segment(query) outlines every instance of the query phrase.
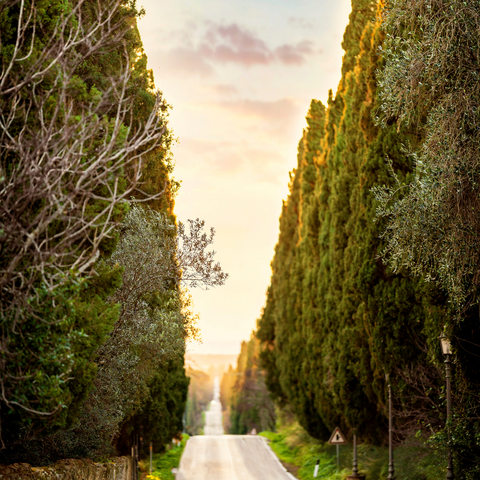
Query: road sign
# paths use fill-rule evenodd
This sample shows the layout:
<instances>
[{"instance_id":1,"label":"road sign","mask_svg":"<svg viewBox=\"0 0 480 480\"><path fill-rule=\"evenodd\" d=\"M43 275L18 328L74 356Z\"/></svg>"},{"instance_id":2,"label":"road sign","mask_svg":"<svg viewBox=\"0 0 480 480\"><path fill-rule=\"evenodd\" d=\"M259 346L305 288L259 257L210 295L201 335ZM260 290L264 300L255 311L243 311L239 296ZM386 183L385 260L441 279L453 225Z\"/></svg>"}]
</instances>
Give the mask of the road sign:
<instances>
[{"instance_id":1,"label":"road sign","mask_svg":"<svg viewBox=\"0 0 480 480\"><path fill-rule=\"evenodd\" d=\"M336 427L333 432L328 442L329 444L338 445L343 445L348 443L345 437L338 427Z\"/></svg>"}]
</instances>

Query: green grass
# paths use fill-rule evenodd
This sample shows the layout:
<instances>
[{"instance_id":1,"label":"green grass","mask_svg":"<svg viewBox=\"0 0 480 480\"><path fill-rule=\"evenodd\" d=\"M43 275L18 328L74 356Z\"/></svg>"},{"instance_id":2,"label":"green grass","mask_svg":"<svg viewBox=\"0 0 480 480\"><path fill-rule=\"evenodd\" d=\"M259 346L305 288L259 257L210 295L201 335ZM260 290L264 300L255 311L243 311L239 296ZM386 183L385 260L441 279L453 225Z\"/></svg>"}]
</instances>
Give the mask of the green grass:
<instances>
[{"instance_id":1,"label":"green grass","mask_svg":"<svg viewBox=\"0 0 480 480\"><path fill-rule=\"evenodd\" d=\"M302 480L313 479L313 474L316 463L319 459L319 467L318 480L343 480L352 473L352 467L353 449L352 445L340 446L340 467L337 471L336 447L317 441L310 436L295 422L288 425L280 426L277 432L261 432L260 434L269 440L271 448L282 461L299 467L296 477ZM436 456L434 452L417 447L401 446L394 451L395 459L396 480L444 480L446 472L446 463L444 459ZM365 474L368 480L384 480L388 474L388 448L359 444L357 450L359 473Z\"/></svg>"},{"instance_id":2,"label":"green grass","mask_svg":"<svg viewBox=\"0 0 480 480\"><path fill-rule=\"evenodd\" d=\"M266 437L270 442L270 446L277 456L284 462L300 467L296 475L300 480L313 478L313 474L315 466L317 460L319 460L319 470L317 479L322 480L340 480L345 478L351 471L346 469L345 452L341 450L340 455L340 470L337 471L335 447L321 445L321 444L309 436L296 422L288 426L280 428L278 432L261 432L260 435Z\"/></svg>"},{"instance_id":3,"label":"green grass","mask_svg":"<svg viewBox=\"0 0 480 480\"><path fill-rule=\"evenodd\" d=\"M146 477L147 479L158 480L175 480L175 476L171 472L172 468L178 468L182 454L189 436L189 435L183 433L181 443L179 447L172 445L172 448L163 453L153 455L152 463L153 471L151 475L149 473ZM142 472L149 472L149 459L140 461L140 468Z\"/></svg>"}]
</instances>

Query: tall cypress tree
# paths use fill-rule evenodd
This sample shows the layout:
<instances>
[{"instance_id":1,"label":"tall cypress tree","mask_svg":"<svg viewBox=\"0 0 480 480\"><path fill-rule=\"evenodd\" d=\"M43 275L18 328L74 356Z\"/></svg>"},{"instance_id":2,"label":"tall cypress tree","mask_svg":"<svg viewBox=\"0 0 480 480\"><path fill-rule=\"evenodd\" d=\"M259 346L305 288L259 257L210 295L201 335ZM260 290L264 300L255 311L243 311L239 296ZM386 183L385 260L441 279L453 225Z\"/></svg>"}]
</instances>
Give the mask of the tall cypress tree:
<instances>
[{"instance_id":1,"label":"tall cypress tree","mask_svg":"<svg viewBox=\"0 0 480 480\"><path fill-rule=\"evenodd\" d=\"M81 3L37 0L22 2L13 0L0 5L0 62L3 66L0 108L3 114L15 111L14 135L22 134L21 121L27 126L26 132L33 131L32 140L26 133L18 143L25 151L5 148L5 122L2 128L1 169L0 182L15 184L15 169L27 152L37 146L36 118L41 118L42 130L56 132L49 141L53 145L58 144L59 132L104 118L100 131L94 131L81 145L75 128L69 138L71 149L87 162L93 159L103 143L101 131L107 131L118 110L126 113L118 116L120 146L140 133L152 112L158 107L152 72L148 70L136 21L139 14L134 1L106 2L85 1ZM102 240L99 250L99 259L87 274L72 276L77 281L51 292L39 281L35 285L41 316L20 312L12 327L10 318L0 315L0 331L5 347L0 356L0 381L4 393L0 406L0 462L28 461L34 464L48 463L64 456L92 455L88 448L78 449L66 442L56 441L54 435L75 426L98 371L98 349L109 337L121 309L111 301L112 294L121 286L123 269L105 262L115 249L118 237L113 233ZM97 217L105 206L108 190L123 194L139 169L142 173L135 197L149 200L149 206L170 216L174 222L172 194L177 186L168 179L172 166L169 155L171 137L166 124L166 103L162 102L156 116L164 132L129 154L143 156L144 164L125 162L107 182L95 184L94 198L86 206L86 218ZM183 367L183 350L176 359L164 362L153 377L143 399L141 414L153 416L170 390L179 387L175 398L176 410L184 410L187 381ZM169 408L171 416L160 415L155 421L163 442L180 428L178 411ZM56 209L63 210L64 217L51 223L47 237L56 235L62 243L63 227L69 223L69 212L82 211L82 205L61 206L57 201ZM125 202L118 202L108 214L107 227L121 222L128 208ZM26 201L23 214L27 220L43 210L45 201ZM92 227L83 243L79 239L70 256L77 259L96 233ZM2 268L8 260L8 238L2 229ZM21 219L0 214L3 227L9 228ZM29 95L33 91L37 100L48 98L48 102L28 103ZM15 97L10 86L24 88L24 94ZM97 23L110 16L108 27L98 28ZM98 170L88 170L89 177L99 181ZM28 106L14 111L12 105L19 105L18 97ZM68 167L72 157L57 155ZM41 195L42 182L31 175ZM82 42L74 37L86 32L86 36ZM58 53L63 47L71 49L62 56ZM2 305L12 303L4 294ZM57 118L53 114L57 105L61 106ZM33 83L22 85L33 74ZM117 89L125 87L124 98ZM12 193L22 195L21 187ZM28 28L16 28L23 22ZM88 110L92 116L81 117ZM97 30L87 32L97 24ZM66 168L64 178L70 177ZM10 62L16 53L17 60Z\"/></svg>"},{"instance_id":2,"label":"tall cypress tree","mask_svg":"<svg viewBox=\"0 0 480 480\"><path fill-rule=\"evenodd\" d=\"M230 417L228 423L230 427L229 432L235 434L247 434L254 428L258 432L275 428L275 414L274 405L265 384L264 372L259 366L260 341L253 334L249 342L242 342L241 351L238 357L236 370L225 373L221 383L226 386L224 382L233 381L230 391L220 388L230 397L225 399L229 404Z\"/></svg>"},{"instance_id":3,"label":"tall cypress tree","mask_svg":"<svg viewBox=\"0 0 480 480\"><path fill-rule=\"evenodd\" d=\"M379 237L383 226L375 221L376 206L372 186L391 182L387 156L400 177L406 179L412 169L411 161L402 153L402 145L408 137L394 125L381 130L373 124L372 113L377 106L376 71L381 60L378 49L383 40L377 2L369 0L353 0L350 19L342 45L345 51L341 78L335 99L330 91L327 108L317 101L312 102L298 153L298 165L292 176L289 196L282 209L279 238L272 264L272 279L263 316L259 321L258 337L264 342L263 363L268 372L267 385L291 405L301 424L314 436L325 440L336 425L348 431L355 428L366 439L379 442L384 434L385 374L389 373L394 379L396 391L406 410L413 410L407 400L409 390L418 379L415 368L422 364L421 374L438 387L441 381L435 363L429 363L439 352L431 340L440 332L443 309L441 296L420 281L388 271L378 258L383 245ZM425 413L427 401L424 397L421 409ZM407 423L403 423L404 433L409 434Z\"/></svg>"}]
</instances>

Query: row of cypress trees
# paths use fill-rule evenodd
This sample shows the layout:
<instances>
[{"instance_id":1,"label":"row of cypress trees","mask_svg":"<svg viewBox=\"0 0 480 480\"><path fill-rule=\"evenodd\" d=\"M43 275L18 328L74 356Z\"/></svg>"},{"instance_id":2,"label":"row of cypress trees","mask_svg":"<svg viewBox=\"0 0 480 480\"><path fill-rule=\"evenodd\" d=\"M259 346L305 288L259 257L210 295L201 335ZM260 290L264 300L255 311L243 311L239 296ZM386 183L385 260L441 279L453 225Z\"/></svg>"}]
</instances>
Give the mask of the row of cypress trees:
<instances>
[{"instance_id":1,"label":"row of cypress trees","mask_svg":"<svg viewBox=\"0 0 480 480\"><path fill-rule=\"evenodd\" d=\"M66 292L59 288L45 295L34 317L21 313L15 329L7 315L0 319L0 374L3 394L0 403L0 463L27 462L36 465L48 464L62 457L95 457L113 453L130 453L130 439L133 432L144 439L144 454L151 440L156 451L160 451L182 427L182 417L189 383L183 366L184 346L157 365L131 407L118 422L114 438L101 437L89 439L89 432L78 429L78 423L101 367L97 351L112 335L112 331L121 313L121 308L110 299L121 285L124 269L107 261L115 249L119 236L118 230L102 242L99 259L78 284ZM115 82L128 66L128 79L123 94L131 99L123 128L126 133L129 121L132 135L147 121L158 99L136 24L136 18L143 13L132 1L112 2L109 21L71 48L71 52L63 57L57 75L39 77L25 88L24 99L32 88L39 99L51 95L50 104L33 106L23 119L22 110L14 120L20 125L13 134L20 134L22 121L28 128L40 114L34 108L45 108L44 121L53 131L62 120L52 119L49 111L64 99L51 93L61 75L70 74L69 97L62 107L68 114L68 107L80 110L94 104L108 93L120 103L108 105L104 112L106 126L110 117L123 108L121 91L115 91ZM3 66L8 65L14 53L17 35L23 34L24 58L19 62L17 83L22 80L22 65L34 65L53 41L61 45L62 38L85 32L98 21L98 12L109 5L87 0L80 2L31 0L23 2L13 0L0 3L0 59ZM176 184L168 179L172 169L170 146L172 137L167 125L167 104L162 102L157 118L164 128L162 138L154 147L131 153L143 156L141 187L135 194L137 200L147 199L146 205L153 211L162 214L174 226L176 221L173 209ZM14 179L16 166L22 153L5 149L2 143L0 184ZM113 38L104 38L104 47L88 56L88 42L116 24ZM110 179L111 185L117 180L120 196L136 172L127 162L116 179ZM8 260L8 238L3 234L14 220L2 214L0 232L2 243L2 269ZM109 220L111 225L122 223L128 208L126 202L119 202ZM81 153L88 160L102 141L92 137ZM43 208L42 201L28 205L23 215L27 220ZM12 105L6 94L0 102L2 118L6 118ZM153 311L163 299L152 296L143 299ZM89 209L93 215L103 207L101 199L89 202ZM175 310L180 315L180 306L165 298L165 309ZM62 222L50 225L48 235L52 235L62 228ZM106 411L114 411L113 398L104 399ZM98 185L98 198L108 192L109 185ZM71 15L65 31L59 31L58 25ZM25 381L15 382L15 371L23 372ZM17 26L28 20L30 24L20 33ZM72 255L81 255L81 245L72 249ZM3 295L2 307L9 304L8 295ZM4 80L9 81L8 70L3 68ZM125 133L117 145L128 141ZM55 59L47 57L45 64ZM41 291L40 282L35 289Z\"/></svg>"},{"instance_id":2,"label":"row of cypress trees","mask_svg":"<svg viewBox=\"0 0 480 480\"><path fill-rule=\"evenodd\" d=\"M220 395L223 411L223 421L225 430L232 434L248 434L254 429L258 432L274 429L276 420L275 406L265 385L265 373L260 364L260 354L262 347L260 342L253 333L249 341L243 341L235 370L230 364L228 370L223 374L220 386Z\"/></svg>"},{"instance_id":3,"label":"row of cypress trees","mask_svg":"<svg viewBox=\"0 0 480 480\"><path fill-rule=\"evenodd\" d=\"M314 437L326 441L336 425L352 436L354 429L363 441L382 444L387 438L386 374L390 376L393 388L397 440L432 446L444 453L447 444L459 453L455 460L467 479L476 472L478 460L475 443L478 422L470 412L478 410L471 401L478 393L471 373L477 364L474 343L466 350L459 341L474 334L478 307L473 305L464 315L463 322L452 329L452 313L447 295L434 280L429 282L400 268L394 271L383 262L381 256L388 239L382 237L387 224L386 216L379 216L375 187L392 186L398 181L401 189L414 179L416 166L407 152L417 149L425 137L425 118L420 118L406 126L390 118L381 125L378 119L381 104L377 75L386 66L382 51L387 33L383 29L384 1L352 0L352 11L342 44L344 51L341 79L335 97L330 90L327 106L313 99L306 118L307 124L298 147L297 166L290 174L289 195L282 208L279 237L272 263L272 277L256 334L263 346L261 357L268 388L279 405L289 404L302 426ZM438 339L446 324L456 350L454 410L456 415L455 440L448 443L444 428L446 421L443 360ZM400 44L390 36L390 47ZM409 26L401 25L407 37Z\"/></svg>"}]
</instances>

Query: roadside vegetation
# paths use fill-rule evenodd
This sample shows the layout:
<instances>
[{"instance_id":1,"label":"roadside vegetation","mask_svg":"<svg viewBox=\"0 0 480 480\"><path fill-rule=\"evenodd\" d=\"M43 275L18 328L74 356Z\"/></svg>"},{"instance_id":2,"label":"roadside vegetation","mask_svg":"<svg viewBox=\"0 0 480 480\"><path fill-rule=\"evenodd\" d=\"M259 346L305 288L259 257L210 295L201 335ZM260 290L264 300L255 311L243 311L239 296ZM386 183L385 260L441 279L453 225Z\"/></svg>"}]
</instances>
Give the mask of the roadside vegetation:
<instances>
[{"instance_id":1,"label":"roadside vegetation","mask_svg":"<svg viewBox=\"0 0 480 480\"><path fill-rule=\"evenodd\" d=\"M190 435L203 435L203 431L205 424L205 412L209 405L213 397L213 378L208 374L200 370L196 370L190 367L186 371L189 381L189 387L187 400L185 408L185 431Z\"/></svg>"},{"instance_id":2,"label":"roadside vegetation","mask_svg":"<svg viewBox=\"0 0 480 480\"><path fill-rule=\"evenodd\" d=\"M220 399L223 410L223 422L225 432L233 434L245 434L251 432L253 428L258 432L264 430L270 430L274 428L276 418L275 407L265 384L265 371L259 366L261 345L258 339L253 334L249 342L243 341L241 345L241 351L238 357L236 368L230 368L223 374L220 384Z\"/></svg>"},{"instance_id":3,"label":"roadside vegetation","mask_svg":"<svg viewBox=\"0 0 480 480\"><path fill-rule=\"evenodd\" d=\"M197 338L196 317L187 288L221 286L227 277L209 249L215 231L205 232L203 220L177 221L174 211L174 198L180 184L173 179L172 134L168 124L169 105L155 86L136 23L145 12L132 0L80 0L72 2L57 0L7 0L0 3L0 298L0 463L26 462L38 467L66 458L104 459L110 455L130 454L132 442L138 443L140 456L148 455L149 442L160 452L181 429L188 387L184 366L185 341Z\"/></svg>"},{"instance_id":4,"label":"roadside vegetation","mask_svg":"<svg viewBox=\"0 0 480 480\"><path fill-rule=\"evenodd\" d=\"M170 444L165 452L153 454L152 459L152 472L150 475L150 463L149 458L143 460L139 462L142 478L153 480L175 480L175 476L171 469L178 468L184 448L189 438L189 434L182 434L180 444Z\"/></svg>"},{"instance_id":5,"label":"roadside vegetation","mask_svg":"<svg viewBox=\"0 0 480 480\"><path fill-rule=\"evenodd\" d=\"M351 444L339 446L339 468L337 468L336 447L315 439L309 435L296 421L287 419L288 415L279 413L280 421L275 432L266 431L259 434L268 439L271 448L290 472L300 480L310 480L313 476L316 463L319 460L318 480L343 480L352 473L353 448ZM394 450L395 459L396 478L404 480L440 480L445 477L444 470L439 462L440 458L426 448L420 449L404 445ZM375 446L359 443L357 447L357 453L359 473L366 475L366 478L373 480L382 480L388 477L388 447Z\"/></svg>"}]
</instances>

